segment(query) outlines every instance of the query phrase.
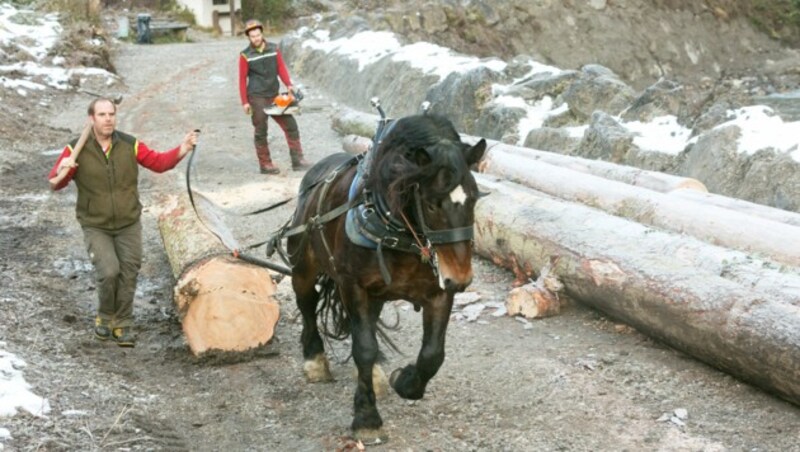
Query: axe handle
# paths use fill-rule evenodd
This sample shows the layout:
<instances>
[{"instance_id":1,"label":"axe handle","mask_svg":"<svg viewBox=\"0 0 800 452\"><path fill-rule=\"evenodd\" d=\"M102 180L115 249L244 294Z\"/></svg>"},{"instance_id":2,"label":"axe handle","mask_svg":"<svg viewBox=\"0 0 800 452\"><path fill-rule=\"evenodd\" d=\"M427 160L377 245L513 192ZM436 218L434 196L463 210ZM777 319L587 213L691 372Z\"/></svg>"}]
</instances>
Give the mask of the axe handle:
<instances>
[{"instance_id":1,"label":"axe handle","mask_svg":"<svg viewBox=\"0 0 800 452\"><path fill-rule=\"evenodd\" d=\"M83 130L75 147L69 156L76 162L79 155L86 142L88 139L92 129L91 123L87 123ZM57 175L51 179L49 181L51 189L54 189L67 175L71 169L71 168L64 167Z\"/></svg>"}]
</instances>

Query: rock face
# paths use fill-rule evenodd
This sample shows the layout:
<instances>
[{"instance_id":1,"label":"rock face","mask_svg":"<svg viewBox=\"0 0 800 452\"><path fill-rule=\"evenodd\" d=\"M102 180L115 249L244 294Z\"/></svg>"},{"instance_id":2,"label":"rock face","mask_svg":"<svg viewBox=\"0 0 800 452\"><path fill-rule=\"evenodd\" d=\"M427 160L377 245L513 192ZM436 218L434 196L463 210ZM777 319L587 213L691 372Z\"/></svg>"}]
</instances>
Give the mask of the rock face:
<instances>
[{"instance_id":1,"label":"rock face","mask_svg":"<svg viewBox=\"0 0 800 452\"><path fill-rule=\"evenodd\" d=\"M754 67L769 66L782 59L783 50L778 42L758 31L739 12L735 1L669 0L596 0L588 1L536 0L466 0L462 1L398 0L361 0L357 2L329 2L331 10L343 7L338 12L343 23L348 23L347 18L355 15L371 29L389 31L405 37L409 42L428 41L464 53L482 57L495 56L508 60L519 54L532 55L536 60L563 68L575 69L590 63L597 63L609 68L637 89L641 89L661 77L687 80L700 74L715 77L724 73L740 73ZM347 10L353 3L358 3L355 10Z\"/></svg>"},{"instance_id":2,"label":"rock face","mask_svg":"<svg viewBox=\"0 0 800 452\"><path fill-rule=\"evenodd\" d=\"M711 192L796 211L800 210L800 140L779 146L742 150L742 126L731 121L740 116L753 116L753 111L741 109L769 98L776 110L765 107L763 115L783 115L775 121L797 121L800 80L800 57L790 55L770 67L763 77L721 75L719 59L728 55L729 48L713 48L698 36L703 24L712 28L704 33L744 33L717 45L736 47L746 40L753 49L762 49L759 58L783 52L758 35L744 34L745 24L724 24L693 9L665 11L661 23L653 24L651 14L621 35L618 29L614 36L652 44L649 51L662 69L686 57L695 65L694 74L709 64L708 76L693 84L677 77L660 77L640 89L626 81L636 72L635 65L611 67L594 63L576 66L564 61L565 70L549 65L551 58L542 59L537 40L507 62L501 59L470 57L442 47L403 43L404 37L368 29L368 25L403 30L405 36L418 37L437 29L444 35L466 31L454 28L469 10L490 26L507 29L511 44L531 31L529 26L512 31L514 22L527 16L534 23L556 9L564 13L560 21L591 24L612 27L603 21L621 13L630 14L639 1L589 2L581 7L543 1L459 2L417 3L419 14L401 15L389 6L365 17L332 14L316 21L281 42L284 53L298 77L323 86L343 103L365 111L373 111L368 99L378 95L388 115L396 117L417 113L424 100L432 103L431 112L447 115L461 132L543 150L608 161L695 178L704 183ZM347 42L335 40L367 32L369 40L387 40L382 52L373 55L343 50ZM426 58L447 65L451 57L458 60L458 67L444 71L423 64ZM637 60L630 44L613 49L622 57ZM650 24L653 35L634 40L637 28ZM563 43L585 38L569 35L556 40ZM653 42L666 29L671 40ZM671 60L662 55L664 45L673 49ZM687 26L676 34L675 23ZM648 135L660 127L662 135ZM506 14L511 7L517 8L512 16Z\"/></svg>"}]
</instances>

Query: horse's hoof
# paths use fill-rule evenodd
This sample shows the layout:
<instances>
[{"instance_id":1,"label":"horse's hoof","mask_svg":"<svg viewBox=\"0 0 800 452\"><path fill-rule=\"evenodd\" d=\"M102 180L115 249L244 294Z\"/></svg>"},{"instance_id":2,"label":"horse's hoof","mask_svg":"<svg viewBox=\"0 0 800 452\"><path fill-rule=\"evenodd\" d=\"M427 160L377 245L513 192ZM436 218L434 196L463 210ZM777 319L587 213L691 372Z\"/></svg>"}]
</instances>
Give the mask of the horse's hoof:
<instances>
[{"instance_id":1,"label":"horse's hoof","mask_svg":"<svg viewBox=\"0 0 800 452\"><path fill-rule=\"evenodd\" d=\"M420 380L413 365L409 365L404 368L396 368L391 374L389 380L390 385L400 397L410 400L419 400L424 396L425 386Z\"/></svg>"},{"instance_id":2,"label":"horse's hoof","mask_svg":"<svg viewBox=\"0 0 800 452\"><path fill-rule=\"evenodd\" d=\"M353 438L361 442L365 446L372 446L384 444L388 442L389 438L383 431L384 430L380 429L360 429L353 431Z\"/></svg>"},{"instance_id":3,"label":"horse's hoof","mask_svg":"<svg viewBox=\"0 0 800 452\"><path fill-rule=\"evenodd\" d=\"M309 383L330 382L334 380L330 370L329 362L324 354L319 354L312 359L304 362L303 370L307 380Z\"/></svg>"}]
</instances>

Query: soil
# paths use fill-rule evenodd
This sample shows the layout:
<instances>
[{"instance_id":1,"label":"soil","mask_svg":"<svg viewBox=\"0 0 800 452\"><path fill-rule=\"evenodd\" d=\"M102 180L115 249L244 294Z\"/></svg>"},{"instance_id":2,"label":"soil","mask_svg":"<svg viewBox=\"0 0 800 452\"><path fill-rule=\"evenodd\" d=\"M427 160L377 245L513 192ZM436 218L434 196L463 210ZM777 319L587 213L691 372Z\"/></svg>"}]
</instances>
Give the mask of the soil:
<instances>
[{"instance_id":1,"label":"soil","mask_svg":"<svg viewBox=\"0 0 800 452\"><path fill-rule=\"evenodd\" d=\"M1 421L14 437L0 446L12 450L357 450L349 439L354 383L347 343L331 343L334 383L311 385L303 380L298 317L288 277L278 284L282 315L273 343L261 353L237 364L194 360L185 345L172 302L173 279L155 222L164 196L184 190L185 161L174 171L159 175L143 171L140 183L144 206L145 259L136 296L138 346L130 350L94 340L91 331L96 302L92 271L74 215L75 187L50 194L45 176L63 145L80 132L90 96L73 93L32 93L26 98L11 92L3 93L3 135L0 139L0 240L3 281L0 344L29 363L23 373L35 393L48 399L53 410L45 418L22 414ZM800 409L661 344L582 305L571 303L557 316L531 322L506 316L499 309L514 281L514 275L478 258L474 261L476 280L469 290L476 301L457 308L449 325L446 361L421 401L409 402L391 393L378 400L389 442L369 450L628 450L781 451L800 450ZM157 150L175 146L187 130L201 128L193 185L232 212L266 205L282 196L264 188L269 177L297 185L301 174L290 171L286 143L274 122L270 126L270 142L282 175L259 175L252 143L252 129L238 102L235 57L246 42L233 38L195 39L193 43L150 46L121 45L113 61L124 84L107 87L125 94L119 110L119 129L133 134ZM325 93L306 85L304 110L298 118L306 152L313 161L341 149L341 139L329 126L333 106ZM401 302L386 308L387 319L399 314L400 326L391 336L403 354L388 353L387 372L414 359L421 339L420 315ZM260 241L290 216L291 206L257 218L229 215L227 222L244 244Z\"/></svg>"}]
</instances>

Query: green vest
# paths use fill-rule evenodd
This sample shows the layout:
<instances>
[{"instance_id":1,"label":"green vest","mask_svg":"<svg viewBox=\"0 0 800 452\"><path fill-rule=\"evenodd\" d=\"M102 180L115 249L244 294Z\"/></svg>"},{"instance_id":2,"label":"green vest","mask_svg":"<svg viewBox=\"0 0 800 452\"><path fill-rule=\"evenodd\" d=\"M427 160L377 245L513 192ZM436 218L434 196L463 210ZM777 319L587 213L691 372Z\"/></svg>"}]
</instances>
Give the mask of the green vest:
<instances>
[{"instance_id":1,"label":"green vest","mask_svg":"<svg viewBox=\"0 0 800 452\"><path fill-rule=\"evenodd\" d=\"M136 156L136 138L116 130L112 136L111 148L107 158L93 134L87 141L77 160L78 168L73 179L77 185L78 193L76 208L76 218L81 225L110 230L120 229L135 223L140 217L142 209L138 193L138 164ZM77 140L70 143L73 150Z\"/></svg>"}]
</instances>

